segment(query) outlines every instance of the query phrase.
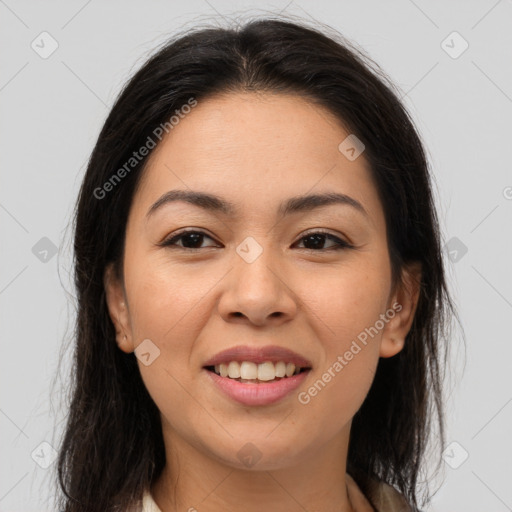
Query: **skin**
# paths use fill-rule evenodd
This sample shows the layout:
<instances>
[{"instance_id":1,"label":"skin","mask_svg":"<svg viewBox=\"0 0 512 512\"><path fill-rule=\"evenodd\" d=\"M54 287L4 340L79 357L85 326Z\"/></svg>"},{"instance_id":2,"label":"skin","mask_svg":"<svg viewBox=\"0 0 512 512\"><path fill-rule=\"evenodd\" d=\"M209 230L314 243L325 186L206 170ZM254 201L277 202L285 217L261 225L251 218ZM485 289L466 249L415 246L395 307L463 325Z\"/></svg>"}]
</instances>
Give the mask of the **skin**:
<instances>
[{"instance_id":1,"label":"skin","mask_svg":"<svg viewBox=\"0 0 512 512\"><path fill-rule=\"evenodd\" d=\"M357 505L347 492L346 459L351 422L369 390L380 357L392 357L402 349L418 301L420 268L404 268L402 283L393 289L384 213L363 154L351 162L337 148L349 133L332 113L295 95L246 92L221 95L199 102L154 150L132 204L127 225L123 277L118 280L109 266L104 273L108 307L116 328L118 348L130 354L146 338L160 349L160 355L147 367L138 360L143 381L160 411L166 451L166 467L151 491L161 510L243 511L353 511ZM217 352L239 344L258 346L276 344L293 350L312 361L312 370L300 389L275 404L249 407L232 401L213 386L202 365ZM397 302L403 307L308 404L299 403L296 392L307 390L351 345L352 341ZM163 194L173 189L196 190L216 194L238 205L238 216L226 216L182 201L167 204L147 219L149 207ZM334 191L351 196L363 205L368 217L348 205L334 204L280 218L276 214L279 203L296 195ZM182 249L183 238L173 248L158 245L183 228L194 228L207 234L190 250ZM328 238L316 248L302 237L322 229L355 246L350 249L333 250L334 242ZM253 237L264 251L253 263L247 263L235 250L247 236ZM255 446L262 457L249 468L236 455L247 442Z\"/></svg>"}]
</instances>

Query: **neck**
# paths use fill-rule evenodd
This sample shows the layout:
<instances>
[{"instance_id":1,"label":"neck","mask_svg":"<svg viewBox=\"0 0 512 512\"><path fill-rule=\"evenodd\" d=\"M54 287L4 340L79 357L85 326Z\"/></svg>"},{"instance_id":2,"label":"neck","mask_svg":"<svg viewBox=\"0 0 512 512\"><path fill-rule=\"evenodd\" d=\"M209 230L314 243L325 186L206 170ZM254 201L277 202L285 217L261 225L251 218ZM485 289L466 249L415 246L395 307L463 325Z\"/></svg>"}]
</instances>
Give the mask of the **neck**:
<instances>
[{"instance_id":1,"label":"neck","mask_svg":"<svg viewBox=\"0 0 512 512\"><path fill-rule=\"evenodd\" d=\"M348 496L346 481L346 462L350 424L338 436L320 446L316 446L304 455L295 457L293 464L281 466L277 460L272 466L268 461L263 469L257 462L253 468L243 469L212 457L189 444L169 428L164 428L164 437L166 448L166 466L151 490L154 499L163 512L178 511L191 511L224 512L228 510L243 510L247 512L273 511L301 512L312 510L327 512L354 512Z\"/></svg>"}]
</instances>

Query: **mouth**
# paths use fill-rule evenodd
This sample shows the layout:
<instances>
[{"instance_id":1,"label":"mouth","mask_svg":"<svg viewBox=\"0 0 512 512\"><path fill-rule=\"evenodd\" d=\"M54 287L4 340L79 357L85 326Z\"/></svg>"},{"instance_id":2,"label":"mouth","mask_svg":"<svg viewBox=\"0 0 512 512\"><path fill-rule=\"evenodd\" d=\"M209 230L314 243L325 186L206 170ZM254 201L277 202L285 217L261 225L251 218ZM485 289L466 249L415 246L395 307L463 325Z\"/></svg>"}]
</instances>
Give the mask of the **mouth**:
<instances>
[{"instance_id":1,"label":"mouth","mask_svg":"<svg viewBox=\"0 0 512 512\"><path fill-rule=\"evenodd\" d=\"M261 375L262 379L257 378L242 378L248 375L255 376L254 368L249 367L250 374L244 374L245 361L239 364L241 377L229 377L229 368L236 370L236 366L230 363L219 365L217 374L214 366L203 369L211 384L226 397L245 406L268 406L278 402L291 395L298 388L303 385L311 369L297 367L292 370L293 366L288 366L290 376L285 375L281 377L275 376L271 379L271 371L275 372L267 363L277 367L278 375L282 373L282 364L268 362L259 364L267 374ZM228 370L228 375L222 377L221 372L221 365L223 375Z\"/></svg>"},{"instance_id":2,"label":"mouth","mask_svg":"<svg viewBox=\"0 0 512 512\"><path fill-rule=\"evenodd\" d=\"M228 364L224 363L203 367L207 370L223 378L228 378L243 383L250 383L259 384L279 381L311 370L311 367L295 365L293 362L280 361L276 362L268 361L258 364L251 361L230 361Z\"/></svg>"},{"instance_id":3,"label":"mouth","mask_svg":"<svg viewBox=\"0 0 512 512\"><path fill-rule=\"evenodd\" d=\"M303 384L312 368L312 364L309 360L290 350L283 347L275 346L258 347L250 346L238 346L223 351L206 361L203 368L211 383L225 396L239 403L249 406L265 406L280 401L292 393Z\"/></svg>"}]
</instances>

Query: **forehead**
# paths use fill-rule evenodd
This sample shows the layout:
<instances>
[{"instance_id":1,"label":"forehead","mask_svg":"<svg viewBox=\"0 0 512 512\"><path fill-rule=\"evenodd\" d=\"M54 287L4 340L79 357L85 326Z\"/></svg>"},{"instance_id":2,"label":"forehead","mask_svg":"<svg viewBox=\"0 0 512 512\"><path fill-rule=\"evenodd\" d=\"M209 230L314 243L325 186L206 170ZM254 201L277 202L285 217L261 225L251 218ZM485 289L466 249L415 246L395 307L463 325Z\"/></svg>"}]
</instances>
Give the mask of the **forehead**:
<instances>
[{"instance_id":1,"label":"forehead","mask_svg":"<svg viewBox=\"0 0 512 512\"><path fill-rule=\"evenodd\" d=\"M288 157L292 162L305 156L309 159L324 159L337 152L340 137L348 134L341 122L330 111L299 96L280 93L247 92L218 95L198 102L191 112L180 119L152 154L156 158L160 153L171 151L179 147L182 155L187 157L187 162L202 161L209 157L214 165L218 160L238 162L244 162L257 155L258 159L251 163L261 168L269 167L281 163L275 159ZM180 155L174 154L174 160L182 162Z\"/></svg>"},{"instance_id":2,"label":"forehead","mask_svg":"<svg viewBox=\"0 0 512 512\"><path fill-rule=\"evenodd\" d=\"M147 210L160 195L175 188L197 190L221 195L244 210L261 213L281 202L282 198L329 190L350 195L362 203L369 212L379 216L380 204L364 154L352 162L339 150L339 146L350 134L339 119L326 109L299 96L284 94L248 92L225 94L202 100L187 114L182 116L154 150L148 161L134 202L136 207L142 205Z\"/></svg>"}]
</instances>

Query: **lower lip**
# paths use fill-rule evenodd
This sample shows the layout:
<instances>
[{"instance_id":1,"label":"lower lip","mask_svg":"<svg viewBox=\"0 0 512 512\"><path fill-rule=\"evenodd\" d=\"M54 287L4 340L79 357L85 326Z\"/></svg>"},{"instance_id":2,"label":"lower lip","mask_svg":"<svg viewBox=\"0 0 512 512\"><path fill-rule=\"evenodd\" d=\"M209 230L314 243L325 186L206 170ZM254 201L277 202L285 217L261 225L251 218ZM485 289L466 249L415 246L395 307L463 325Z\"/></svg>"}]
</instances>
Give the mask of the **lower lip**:
<instances>
[{"instance_id":1,"label":"lower lip","mask_svg":"<svg viewBox=\"0 0 512 512\"><path fill-rule=\"evenodd\" d=\"M262 405L266 405L277 402L295 390L304 380L307 376L310 370L304 371L296 375L289 377L282 378L278 381L251 383L243 383L227 377L222 377L211 371L204 369L217 387L225 394L234 400L245 405L255 406Z\"/></svg>"}]
</instances>

